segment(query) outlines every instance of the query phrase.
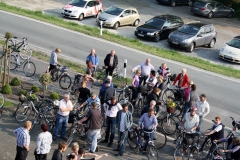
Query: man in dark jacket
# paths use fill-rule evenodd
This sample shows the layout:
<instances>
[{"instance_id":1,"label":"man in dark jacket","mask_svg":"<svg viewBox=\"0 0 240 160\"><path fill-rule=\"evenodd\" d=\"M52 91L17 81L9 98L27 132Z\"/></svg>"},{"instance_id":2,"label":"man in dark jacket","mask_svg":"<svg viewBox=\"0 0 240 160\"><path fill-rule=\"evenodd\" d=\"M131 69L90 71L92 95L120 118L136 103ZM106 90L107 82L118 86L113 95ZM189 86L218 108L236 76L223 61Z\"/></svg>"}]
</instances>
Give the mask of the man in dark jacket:
<instances>
[{"instance_id":1,"label":"man in dark jacket","mask_svg":"<svg viewBox=\"0 0 240 160\"><path fill-rule=\"evenodd\" d=\"M117 113L116 122L118 130L118 145L117 149L113 150L120 152L117 154L114 155L116 156L122 156L125 150L126 141L128 136L128 129L132 126L133 122L132 116L131 112L128 111L128 106L127 104L123 104L122 106L122 110L118 111Z\"/></svg>"},{"instance_id":2,"label":"man in dark jacket","mask_svg":"<svg viewBox=\"0 0 240 160\"><path fill-rule=\"evenodd\" d=\"M118 63L118 58L116 54L115 56L115 51L113 50L112 49L111 53L107 54L106 58L105 56L104 62L106 70L106 75L111 75L112 77L113 70L117 67Z\"/></svg>"},{"instance_id":3,"label":"man in dark jacket","mask_svg":"<svg viewBox=\"0 0 240 160\"><path fill-rule=\"evenodd\" d=\"M114 87L113 89L110 85L110 81L108 80L106 80L105 83L105 87L106 87L101 96L101 102L102 104L107 101L111 99L111 97L114 97L115 95Z\"/></svg>"}]
</instances>

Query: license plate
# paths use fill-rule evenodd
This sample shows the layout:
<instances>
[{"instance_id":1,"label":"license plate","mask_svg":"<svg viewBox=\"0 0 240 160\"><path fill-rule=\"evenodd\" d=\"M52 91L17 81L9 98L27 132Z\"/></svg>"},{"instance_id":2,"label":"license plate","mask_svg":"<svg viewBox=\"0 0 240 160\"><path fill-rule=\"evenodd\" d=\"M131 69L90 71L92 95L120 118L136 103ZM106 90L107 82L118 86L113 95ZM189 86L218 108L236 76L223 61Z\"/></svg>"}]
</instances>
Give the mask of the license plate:
<instances>
[{"instance_id":1,"label":"license plate","mask_svg":"<svg viewBox=\"0 0 240 160\"><path fill-rule=\"evenodd\" d=\"M231 59L233 58L229 56L227 56L225 55L224 58Z\"/></svg>"},{"instance_id":2,"label":"license plate","mask_svg":"<svg viewBox=\"0 0 240 160\"><path fill-rule=\"evenodd\" d=\"M144 35L142 34L138 34L138 36L144 37Z\"/></svg>"},{"instance_id":3,"label":"license plate","mask_svg":"<svg viewBox=\"0 0 240 160\"><path fill-rule=\"evenodd\" d=\"M193 9L199 10L199 8L195 8Z\"/></svg>"},{"instance_id":4,"label":"license plate","mask_svg":"<svg viewBox=\"0 0 240 160\"><path fill-rule=\"evenodd\" d=\"M178 42L171 41L173 42L171 43L178 45Z\"/></svg>"},{"instance_id":5,"label":"license plate","mask_svg":"<svg viewBox=\"0 0 240 160\"><path fill-rule=\"evenodd\" d=\"M67 12L63 13L66 15L69 15L69 13Z\"/></svg>"}]
</instances>

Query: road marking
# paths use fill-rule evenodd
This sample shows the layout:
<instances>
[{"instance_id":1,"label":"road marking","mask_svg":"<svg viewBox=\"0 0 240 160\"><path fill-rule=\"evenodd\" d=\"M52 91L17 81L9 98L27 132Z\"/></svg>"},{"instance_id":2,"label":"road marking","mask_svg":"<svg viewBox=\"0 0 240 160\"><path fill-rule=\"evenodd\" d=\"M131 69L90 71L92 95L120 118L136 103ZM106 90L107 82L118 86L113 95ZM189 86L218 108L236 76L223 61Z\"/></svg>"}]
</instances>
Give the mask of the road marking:
<instances>
[{"instance_id":1,"label":"road marking","mask_svg":"<svg viewBox=\"0 0 240 160\"><path fill-rule=\"evenodd\" d=\"M7 14L8 14L19 17L36 22L40 23L56 28L73 33L80 35L97 40L110 44L123 48L139 53L145 55L160 59L175 64L179 65L183 67L187 67L192 69L195 70L211 75L224 79L233 81L234 82L240 83L240 80L239 80L235 78L225 76L215 73L208 71L203 70L196 67L181 63L182 62L177 62L167 59L153 55L152 55L148 53L144 52L134 49L121 45L118 44L113 42L110 42L106 40L95 37L89 36L82 33L81 33L64 28L44 22L27 17L25 17L21 15L19 15L12 13L0 10L0 12Z\"/></svg>"}]
</instances>

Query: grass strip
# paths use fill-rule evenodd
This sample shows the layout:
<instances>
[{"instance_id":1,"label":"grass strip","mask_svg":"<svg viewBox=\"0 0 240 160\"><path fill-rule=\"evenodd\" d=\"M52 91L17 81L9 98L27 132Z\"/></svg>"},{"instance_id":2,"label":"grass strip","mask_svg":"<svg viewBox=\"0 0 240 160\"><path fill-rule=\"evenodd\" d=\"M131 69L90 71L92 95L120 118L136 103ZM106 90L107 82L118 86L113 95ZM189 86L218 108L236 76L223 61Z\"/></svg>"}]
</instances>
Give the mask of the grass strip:
<instances>
[{"instance_id":1,"label":"grass strip","mask_svg":"<svg viewBox=\"0 0 240 160\"><path fill-rule=\"evenodd\" d=\"M5 100L4 107L3 105L4 109L6 107L11 107L16 106L16 104L12 102Z\"/></svg>"},{"instance_id":2,"label":"grass strip","mask_svg":"<svg viewBox=\"0 0 240 160\"><path fill-rule=\"evenodd\" d=\"M74 22L68 22L54 16L43 14L42 11L35 11L24 9L17 7L8 5L4 2L0 2L0 10L2 10L14 13L39 20L45 22L59 26L65 28L92 36L100 38L126 46L139 50L146 52L150 54L165 58L176 61L180 62L200 68L206 70L220 74L231 77L240 78L240 70L235 69L228 67L216 64L214 64L209 61L204 60L196 57L192 57L183 55L176 51L158 48L141 43L139 40L135 39L128 38L123 36L110 33L108 31L104 30L102 36L99 35L99 29L96 27L92 27L84 25L80 25Z\"/></svg>"}]
</instances>

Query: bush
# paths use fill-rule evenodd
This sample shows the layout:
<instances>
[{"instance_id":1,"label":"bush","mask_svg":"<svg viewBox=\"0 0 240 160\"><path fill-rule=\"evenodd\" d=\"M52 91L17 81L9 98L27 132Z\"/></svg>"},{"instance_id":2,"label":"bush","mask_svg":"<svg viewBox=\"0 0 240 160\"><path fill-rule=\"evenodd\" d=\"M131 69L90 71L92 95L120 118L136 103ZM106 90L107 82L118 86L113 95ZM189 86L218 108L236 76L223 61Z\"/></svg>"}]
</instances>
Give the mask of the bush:
<instances>
[{"instance_id":1,"label":"bush","mask_svg":"<svg viewBox=\"0 0 240 160\"><path fill-rule=\"evenodd\" d=\"M54 100L58 100L59 98L59 97L58 93L54 92L53 91L50 95L50 98Z\"/></svg>"},{"instance_id":2,"label":"bush","mask_svg":"<svg viewBox=\"0 0 240 160\"><path fill-rule=\"evenodd\" d=\"M27 91L22 89L19 91L19 95L21 95L21 94L25 96L27 95Z\"/></svg>"},{"instance_id":3,"label":"bush","mask_svg":"<svg viewBox=\"0 0 240 160\"><path fill-rule=\"evenodd\" d=\"M16 76L15 79L14 77L10 83L11 86L18 86L22 83L21 82Z\"/></svg>"},{"instance_id":4,"label":"bush","mask_svg":"<svg viewBox=\"0 0 240 160\"><path fill-rule=\"evenodd\" d=\"M39 92L39 90L40 90L38 86L34 85L31 87L31 90L35 93Z\"/></svg>"},{"instance_id":5,"label":"bush","mask_svg":"<svg viewBox=\"0 0 240 160\"><path fill-rule=\"evenodd\" d=\"M1 93L6 94L11 94L12 92L11 86L7 83L6 85L2 87Z\"/></svg>"},{"instance_id":6,"label":"bush","mask_svg":"<svg viewBox=\"0 0 240 160\"><path fill-rule=\"evenodd\" d=\"M38 97L34 94L32 94L28 96L28 100L31 101L35 101L37 98Z\"/></svg>"}]
</instances>

